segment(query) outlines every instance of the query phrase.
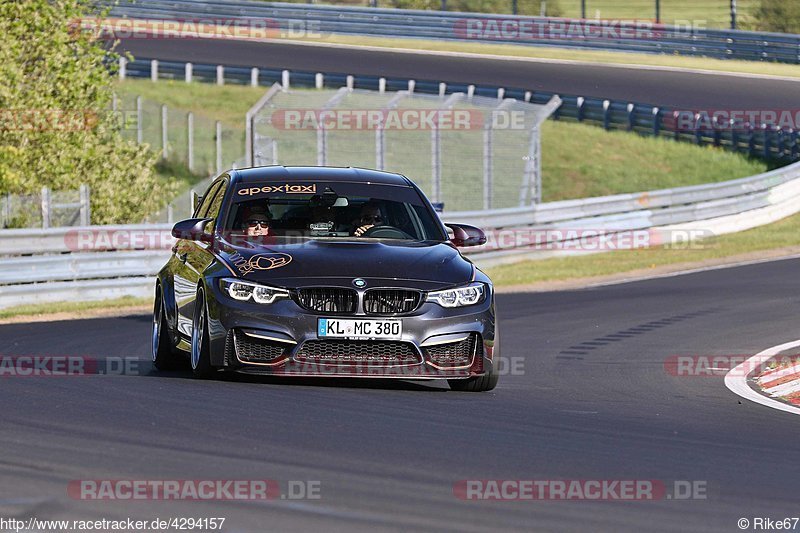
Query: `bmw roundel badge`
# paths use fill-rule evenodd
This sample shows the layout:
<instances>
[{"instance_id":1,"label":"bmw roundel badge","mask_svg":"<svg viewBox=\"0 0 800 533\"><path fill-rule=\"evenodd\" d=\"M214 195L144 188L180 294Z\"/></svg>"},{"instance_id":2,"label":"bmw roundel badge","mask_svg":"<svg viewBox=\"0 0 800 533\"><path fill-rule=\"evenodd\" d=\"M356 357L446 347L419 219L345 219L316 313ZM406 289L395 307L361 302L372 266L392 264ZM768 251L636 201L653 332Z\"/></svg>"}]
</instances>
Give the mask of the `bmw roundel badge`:
<instances>
[{"instance_id":1,"label":"bmw roundel badge","mask_svg":"<svg viewBox=\"0 0 800 533\"><path fill-rule=\"evenodd\" d=\"M367 283L364 279L360 278L355 278L352 282L355 287L358 288L364 288L367 284Z\"/></svg>"}]
</instances>

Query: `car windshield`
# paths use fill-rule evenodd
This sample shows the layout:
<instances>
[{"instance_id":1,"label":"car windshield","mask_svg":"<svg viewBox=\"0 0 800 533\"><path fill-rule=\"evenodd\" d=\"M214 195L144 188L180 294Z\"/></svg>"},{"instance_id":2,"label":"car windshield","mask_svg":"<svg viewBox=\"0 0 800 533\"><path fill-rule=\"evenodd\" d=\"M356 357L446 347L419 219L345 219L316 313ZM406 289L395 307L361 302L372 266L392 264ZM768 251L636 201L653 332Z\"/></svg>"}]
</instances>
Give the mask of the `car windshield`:
<instances>
[{"instance_id":1,"label":"car windshield","mask_svg":"<svg viewBox=\"0 0 800 533\"><path fill-rule=\"evenodd\" d=\"M443 241L447 238L428 205L416 190L410 187L357 183L327 183L310 180L302 183L265 182L239 184L233 195L233 200L227 214L225 229L233 235L268 236L278 238L387 239L420 241L431 240Z\"/></svg>"}]
</instances>

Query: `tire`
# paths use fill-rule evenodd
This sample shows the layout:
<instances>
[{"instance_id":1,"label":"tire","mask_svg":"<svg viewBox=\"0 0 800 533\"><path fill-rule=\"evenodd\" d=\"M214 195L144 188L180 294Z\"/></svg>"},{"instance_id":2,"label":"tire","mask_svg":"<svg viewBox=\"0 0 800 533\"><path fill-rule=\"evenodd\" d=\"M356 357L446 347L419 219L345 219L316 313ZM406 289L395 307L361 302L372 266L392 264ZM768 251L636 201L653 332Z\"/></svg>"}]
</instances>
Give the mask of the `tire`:
<instances>
[{"instance_id":1,"label":"tire","mask_svg":"<svg viewBox=\"0 0 800 533\"><path fill-rule=\"evenodd\" d=\"M497 384L499 376L496 372L492 371L484 375L461 380L453 379L448 381L451 390L469 392L484 392L489 391L495 388Z\"/></svg>"},{"instance_id":2,"label":"tire","mask_svg":"<svg viewBox=\"0 0 800 533\"><path fill-rule=\"evenodd\" d=\"M168 329L168 324L165 311L162 291L159 286L156 291L153 315L151 353L153 366L160 371L172 370L178 368L181 362L173 349Z\"/></svg>"},{"instance_id":3,"label":"tire","mask_svg":"<svg viewBox=\"0 0 800 533\"><path fill-rule=\"evenodd\" d=\"M191 350L191 366L193 374L196 378L205 379L211 377L215 370L210 361L210 344L208 336L207 313L205 298L202 290L200 289L197 294L193 319L193 324Z\"/></svg>"}]
</instances>

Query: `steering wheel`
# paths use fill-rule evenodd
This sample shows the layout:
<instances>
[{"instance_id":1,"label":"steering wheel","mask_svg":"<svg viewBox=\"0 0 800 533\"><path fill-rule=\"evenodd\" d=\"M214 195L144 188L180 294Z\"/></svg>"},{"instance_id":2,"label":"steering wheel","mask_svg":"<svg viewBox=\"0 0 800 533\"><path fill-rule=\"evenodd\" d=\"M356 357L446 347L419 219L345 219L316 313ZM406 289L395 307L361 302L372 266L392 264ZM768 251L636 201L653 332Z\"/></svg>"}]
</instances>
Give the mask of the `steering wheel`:
<instances>
[{"instance_id":1,"label":"steering wheel","mask_svg":"<svg viewBox=\"0 0 800 533\"><path fill-rule=\"evenodd\" d=\"M367 238L376 238L399 239L413 239L411 236L402 230L396 227L387 225L380 226L374 226L365 231L361 236Z\"/></svg>"}]
</instances>

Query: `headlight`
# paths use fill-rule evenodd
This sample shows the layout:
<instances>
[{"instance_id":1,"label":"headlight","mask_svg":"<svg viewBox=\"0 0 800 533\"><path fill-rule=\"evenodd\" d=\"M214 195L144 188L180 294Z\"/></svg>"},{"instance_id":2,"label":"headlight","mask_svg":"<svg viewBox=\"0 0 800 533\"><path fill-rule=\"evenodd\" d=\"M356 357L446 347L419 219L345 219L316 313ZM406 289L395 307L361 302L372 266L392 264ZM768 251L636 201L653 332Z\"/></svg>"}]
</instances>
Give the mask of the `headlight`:
<instances>
[{"instance_id":1,"label":"headlight","mask_svg":"<svg viewBox=\"0 0 800 533\"><path fill-rule=\"evenodd\" d=\"M483 301L485 293L485 284L476 282L469 285L461 287L428 293L427 301L434 302L445 308L463 307L473 305Z\"/></svg>"},{"instance_id":2,"label":"headlight","mask_svg":"<svg viewBox=\"0 0 800 533\"><path fill-rule=\"evenodd\" d=\"M283 289L258 284L231 278L220 279L221 288L225 292L232 298L239 301L246 301L252 298L256 303L263 304L270 304L279 299L289 297L289 292Z\"/></svg>"}]
</instances>

